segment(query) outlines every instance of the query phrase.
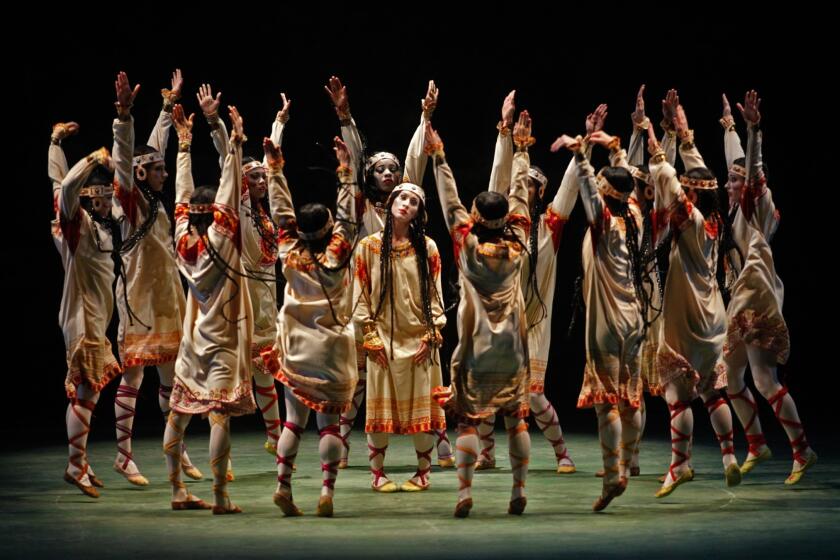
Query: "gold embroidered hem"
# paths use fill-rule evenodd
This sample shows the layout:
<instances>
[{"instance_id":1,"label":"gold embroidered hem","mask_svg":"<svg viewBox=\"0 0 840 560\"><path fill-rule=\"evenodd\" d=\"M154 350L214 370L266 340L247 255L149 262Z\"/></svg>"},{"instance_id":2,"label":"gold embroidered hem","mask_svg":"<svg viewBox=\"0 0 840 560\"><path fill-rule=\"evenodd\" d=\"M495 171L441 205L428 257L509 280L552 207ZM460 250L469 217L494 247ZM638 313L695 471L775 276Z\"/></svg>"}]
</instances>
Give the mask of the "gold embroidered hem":
<instances>
[{"instance_id":1,"label":"gold embroidered hem","mask_svg":"<svg viewBox=\"0 0 840 560\"><path fill-rule=\"evenodd\" d=\"M99 393L113 378L122 373L122 368L117 360L113 355L110 340L89 340L83 336L72 345L72 349L67 354L68 369L65 381L65 388L68 398L74 398L78 386L83 383L87 385L93 390Z\"/></svg>"},{"instance_id":2,"label":"gold embroidered hem","mask_svg":"<svg viewBox=\"0 0 840 560\"><path fill-rule=\"evenodd\" d=\"M535 358L530 358L530 383L529 392L540 394L544 393L545 378L547 363L546 361Z\"/></svg>"},{"instance_id":3,"label":"gold embroidered hem","mask_svg":"<svg viewBox=\"0 0 840 560\"><path fill-rule=\"evenodd\" d=\"M757 315L753 309L745 309L730 319L727 335L727 341L724 347L724 355L729 356L741 343L755 346L772 352L776 357L776 361L780 364L786 363L790 352L790 345L789 332L785 320L765 315Z\"/></svg>"},{"instance_id":4,"label":"gold embroidered hem","mask_svg":"<svg viewBox=\"0 0 840 560\"><path fill-rule=\"evenodd\" d=\"M445 417L443 416L439 419L430 419L416 420L409 423L402 423L398 421L388 420L370 420L366 421L365 428L365 433L391 433L397 435L409 435L437 430L442 430L446 429L446 424Z\"/></svg>"},{"instance_id":5,"label":"gold embroidered hem","mask_svg":"<svg viewBox=\"0 0 840 560\"><path fill-rule=\"evenodd\" d=\"M176 412L188 414L208 414L213 411L233 416L239 416L254 413L256 409L256 404L254 400L250 378L240 384L230 391L226 389L213 389L208 392L194 393L176 376L170 400L170 407Z\"/></svg>"},{"instance_id":6,"label":"gold embroidered hem","mask_svg":"<svg viewBox=\"0 0 840 560\"><path fill-rule=\"evenodd\" d=\"M625 402L632 407L639 407L643 394L643 383L639 373L634 374L629 367L625 367L623 372L615 371L611 372L595 371L587 364L584 369L584 377L582 387L578 399L577 408L588 408L598 404ZM638 368L634 368L637 373Z\"/></svg>"},{"instance_id":7,"label":"gold embroidered hem","mask_svg":"<svg viewBox=\"0 0 840 560\"><path fill-rule=\"evenodd\" d=\"M502 408L501 407L495 408L488 407L472 413L464 411L460 408L450 386L438 386L433 389L433 397L438 404L444 411L455 419L456 423L461 423L469 425L479 425L484 418L496 415L506 416L521 419L527 418L530 414L530 407L528 402L519 403L517 407L512 409Z\"/></svg>"},{"instance_id":8,"label":"gold embroidered hem","mask_svg":"<svg viewBox=\"0 0 840 560\"><path fill-rule=\"evenodd\" d=\"M715 389L721 389L727 386L726 377L726 369L723 363L717 362L712 371L704 374L697 372L685 358L671 351L667 352L660 351L657 356L657 370L660 377L657 392L662 393L668 383L677 382L682 382L694 387L698 394Z\"/></svg>"},{"instance_id":9,"label":"gold embroidered hem","mask_svg":"<svg viewBox=\"0 0 840 560\"><path fill-rule=\"evenodd\" d=\"M351 383L339 383L328 381L318 377L304 376L284 371L279 359L279 353L273 346L262 351L263 369L291 390L295 397L303 404L314 411L326 414L342 414L348 411L352 403L352 398L355 388L356 380L352 378ZM321 391L321 396L314 394Z\"/></svg>"}]
</instances>

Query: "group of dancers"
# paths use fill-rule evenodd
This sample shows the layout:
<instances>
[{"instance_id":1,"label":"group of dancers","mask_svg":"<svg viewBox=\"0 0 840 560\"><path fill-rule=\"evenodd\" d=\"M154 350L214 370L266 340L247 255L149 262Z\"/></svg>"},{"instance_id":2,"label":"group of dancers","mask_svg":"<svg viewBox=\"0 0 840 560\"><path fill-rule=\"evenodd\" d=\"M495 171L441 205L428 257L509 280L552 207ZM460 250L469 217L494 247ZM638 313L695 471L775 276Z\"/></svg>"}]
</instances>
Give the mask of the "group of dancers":
<instances>
[{"instance_id":1,"label":"group of dancers","mask_svg":"<svg viewBox=\"0 0 840 560\"><path fill-rule=\"evenodd\" d=\"M230 452L230 417L260 411L266 427L265 451L276 457L277 481L273 499L285 516L301 516L291 488L299 444L311 411L315 411L323 482L316 514L332 517L336 477L347 466L351 432L363 399L372 491L386 493L429 489L433 452L440 467L456 467L459 485L455 517L470 515L474 471L495 467L493 428L497 414L504 418L513 480L508 513L523 514L531 444L526 419L531 414L555 453L558 474L575 473L555 409L544 395L559 244L578 198L587 219L579 295L585 307L586 362L577 407L596 409L603 460L602 489L592 508L601 511L639 474L639 446L645 422L644 392L664 397L670 411L672 458L656 497L665 497L692 478L693 399L702 398L721 447L725 483L730 487L771 455L758 418L756 400L744 380L746 365L791 442L794 464L785 484L795 484L818 458L808 443L792 397L778 381L776 367L788 360L789 334L782 313L783 290L769 244L780 220L761 163L760 99L752 90L738 107L748 130L745 150L725 95L721 121L728 172L724 190L702 159L675 89L662 102L661 141L645 111L643 85L638 92L628 147L604 130L607 107L601 104L586 118L584 134L559 136L550 151L571 151L571 159L554 197L547 200L548 177L530 161L532 119L525 109L516 116L514 90L503 101L488 189L464 205L432 117L438 102L438 87L430 81L404 161L390 151L368 153L351 113L347 86L333 76L325 87L340 123L335 143L336 206L312 203L295 208L280 146L292 103L284 94L269 136L246 158L244 120L235 106L228 107L229 127L220 116L221 96L203 83L196 97L219 156L219 185L194 185L191 152L195 116L179 105L184 81L179 69L162 93L163 107L146 144L136 143L132 108L139 91L122 72L117 75L113 149L100 148L69 168L61 144L80 129L73 121L53 126L49 155L55 214L51 229L65 272L59 320L66 344L69 461L63 478L91 498L103 487L86 454L91 416L104 386L120 377L114 402L117 450L113 468L135 486L148 485L132 453L132 426L145 366L156 366L160 378L159 405L167 420L163 441L174 510L211 509L214 514L240 513L226 491L234 476ZM439 354L446 325L439 246L425 233L428 220L437 218L421 185L430 161L458 275L457 341L445 387ZM209 419L213 504L190 494L181 477L203 478L188 456L183 435L197 413ZM384 467L390 434L412 435L417 458L417 472L398 485ZM161 195L168 176L164 155L172 127L177 134L174 229ZM747 434L748 453L741 465L735 458L730 403ZM106 332L116 303L119 319L117 360ZM608 151L610 164L596 173L589 161L595 146ZM458 426L454 454L447 433L447 417ZM282 384L286 419L280 418L275 380ZM277 281L285 287L278 307ZM675 171L678 152L685 172Z\"/></svg>"}]
</instances>

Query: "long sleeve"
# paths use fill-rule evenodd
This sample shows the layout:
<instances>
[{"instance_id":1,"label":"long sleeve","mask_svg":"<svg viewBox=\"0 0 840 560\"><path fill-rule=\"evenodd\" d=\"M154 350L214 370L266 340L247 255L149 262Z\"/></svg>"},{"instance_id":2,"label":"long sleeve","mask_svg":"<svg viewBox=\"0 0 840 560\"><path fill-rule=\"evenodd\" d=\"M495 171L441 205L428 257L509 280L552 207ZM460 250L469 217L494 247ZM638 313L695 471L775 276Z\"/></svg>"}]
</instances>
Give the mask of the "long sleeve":
<instances>
[{"instance_id":1,"label":"long sleeve","mask_svg":"<svg viewBox=\"0 0 840 560\"><path fill-rule=\"evenodd\" d=\"M51 143L48 152L48 175L52 183L53 198L56 211L58 211L59 199L62 183L68 172L68 165L64 151L60 145Z\"/></svg>"},{"instance_id":2,"label":"long sleeve","mask_svg":"<svg viewBox=\"0 0 840 560\"><path fill-rule=\"evenodd\" d=\"M655 199L654 206L657 211L666 210L670 208L679 198L684 196L682 189L676 174L676 170L666 161L654 163L652 159L649 164L652 178L654 182L655 190Z\"/></svg>"},{"instance_id":3,"label":"long sleeve","mask_svg":"<svg viewBox=\"0 0 840 560\"><path fill-rule=\"evenodd\" d=\"M242 170L242 148L241 144L235 144L231 143L224 164L220 181L220 185L217 191L215 202L216 206L223 206L230 209L238 219L241 200Z\"/></svg>"},{"instance_id":4,"label":"long sleeve","mask_svg":"<svg viewBox=\"0 0 840 560\"><path fill-rule=\"evenodd\" d=\"M509 197L509 213L525 217L529 222L530 218L528 200L528 172L530 168L530 161L528 152L522 151L516 153L513 158L512 181ZM523 223L515 219L511 225L523 239L527 238L528 232Z\"/></svg>"},{"instance_id":5,"label":"long sleeve","mask_svg":"<svg viewBox=\"0 0 840 560\"><path fill-rule=\"evenodd\" d=\"M162 154L165 153L168 142L170 132L172 125L172 118L170 113L162 109L146 144Z\"/></svg>"},{"instance_id":6,"label":"long sleeve","mask_svg":"<svg viewBox=\"0 0 840 560\"><path fill-rule=\"evenodd\" d=\"M677 144L676 135L674 132L664 131L660 144L666 155L666 160L673 168L676 163Z\"/></svg>"},{"instance_id":7,"label":"long sleeve","mask_svg":"<svg viewBox=\"0 0 840 560\"><path fill-rule=\"evenodd\" d=\"M124 121L115 118L112 126L114 139L113 150L113 158L116 170L117 186L113 202L116 215L125 216L123 223L130 233L137 225L139 211L148 212L148 203L145 198L137 192L134 180L133 156L135 143L135 133L133 116Z\"/></svg>"},{"instance_id":8,"label":"long sleeve","mask_svg":"<svg viewBox=\"0 0 840 560\"><path fill-rule=\"evenodd\" d=\"M120 188L129 191L133 188L134 183L133 178L133 157L135 138L133 117L130 116L127 120L114 119L112 127L113 135L113 146L112 153L115 166L115 174ZM118 196L115 200L115 205L119 206L120 202Z\"/></svg>"},{"instance_id":9,"label":"long sleeve","mask_svg":"<svg viewBox=\"0 0 840 560\"><path fill-rule=\"evenodd\" d=\"M356 232L355 199L355 177L351 167L349 171L339 172L340 185L337 192L335 225L332 234L340 236L345 240L349 242L355 238Z\"/></svg>"},{"instance_id":10,"label":"long sleeve","mask_svg":"<svg viewBox=\"0 0 840 560\"><path fill-rule=\"evenodd\" d=\"M758 127L749 126L748 131L748 148L749 152L748 161L750 179L741 191L741 210L746 218L757 228L768 241L772 239L778 226L779 220L779 215L774 203L772 193L766 183L764 175L761 150L762 140L762 135Z\"/></svg>"},{"instance_id":11,"label":"long sleeve","mask_svg":"<svg viewBox=\"0 0 840 560\"><path fill-rule=\"evenodd\" d=\"M706 166L704 161L695 143L689 143L691 144L683 143L681 144L679 150L680 157L686 171L697 168L705 168Z\"/></svg>"},{"instance_id":12,"label":"long sleeve","mask_svg":"<svg viewBox=\"0 0 840 560\"><path fill-rule=\"evenodd\" d=\"M271 131L270 138L273 143L278 146L282 146L282 141L285 124L275 119L272 125L272 129ZM266 158L264 155L262 162L263 166L267 167L268 163Z\"/></svg>"},{"instance_id":13,"label":"long sleeve","mask_svg":"<svg viewBox=\"0 0 840 560\"><path fill-rule=\"evenodd\" d=\"M268 178L268 190L272 221L279 227L278 244L278 260L284 260L288 251L297 240L297 230L292 199L285 176L279 167L274 169L270 168Z\"/></svg>"},{"instance_id":14,"label":"long sleeve","mask_svg":"<svg viewBox=\"0 0 840 560\"><path fill-rule=\"evenodd\" d=\"M432 315L436 329L439 331L446 325L446 316L443 309L442 300L441 269L441 258L437 247L433 240L428 239L427 242L429 265L435 292L431 295L431 303Z\"/></svg>"},{"instance_id":15,"label":"long sleeve","mask_svg":"<svg viewBox=\"0 0 840 560\"><path fill-rule=\"evenodd\" d=\"M427 164L428 158L424 150L425 130L426 121L425 114L421 114L420 122L413 135L410 141L406 155L405 160L403 176L403 181L413 183L421 187Z\"/></svg>"},{"instance_id":16,"label":"long sleeve","mask_svg":"<svg viewBox=\"0 0 840 560\"><path fill-rule=\"evenodd\" d=\"M451 169L445 161L441 159L440 161L435 160L435 176L437 189L443 212L445 222L450 232L455 228L471 222L471 217L462 203L458 195L456 183Z\"/></svg>"},{"instance_id":17,"label":"long sleeve","mask_svg":"<svg viewBox=\"0 0 840 560\"><path fill-rule=\"evenodd\" d=\"M354 278L353 287L353 321L355 338L357 343L357 348L362 348L366 334L375 332L375 326L372 315L370 263L368 259L370 254L363 242L355 254L355 261L353 265Z\"/></svg>"},{"instance_id":18,"label":"long sleeve","mask_svg":"<svg viewBox=\"0 0 840 560\"><path fill-rule=\"evenodd\" d=\"M351 158L352 166L356 171L363 170L365 163L361 160L362 156L362 144L358 129L355 122L351 116L347 121L343 121L341 125L341 135L343 142L347 145Z\"/></svg>"},{"instance_id":19,"label":"long sleeve","mask_svg":"<svg viewBox=\"0 0 840 560\"><path fill-rule=\"evenodd\" d=\"M597 190L595 182L594 171L589 162L584 155L580 154L575 157L580 188L580 197L588 220L591 226L595 227L603 223L604 212L604 202Z\"/></svg>"},{"instance_id":20,"label":"long sleeve","mask_svg":"<svg viewBox=\"0 0 840 560\"><path fill-rule=\"evenodd\" d=\"M561 184L550 205L553 212L562 218L567 219L571 213L578 196L579 188L579 184L575 172L575 162L573 158L569 163L563 177Z\"/></svg>"},{"instance_id":21,"label":"long sleeve","mask_svg":"<svg viewBox=\"0 0 840 560\"><path fill-rule=\"evenodd\" d=\"M189 204L192 195L194 190L194 182L192 174L191 159L191 152L179 152L177 157L176 172L176 204Z\"/></svg>"},{"instance_id":22,"label":"long sleeve","mask_svg":"<svg viewBox=\"0 0 840 560\"><path fill-rule=\"evenodd\" d=\"M637 125L634 121L632 124L633 128L627 151L627 159L629 164L637 167L644 164L644 147L646 139L646 131L651 125L650 120L646 117L641 125Z\"/></svg>"},{"instance_id":23,"label":"long sleeve","mask_svg":"<svg viewBox=\"0 0 840 560\"><path fill-rule=\"evenodd\" d=\"M509 132L504 134L500 131L497 137L494 153L494 157L488 190L492 192L497 192L507 196L511 183L511 175L513 159L513 148L512 137Z\"/></svg>"},{"instance_id":24,"label":"long sleeve","mask_svg":"<svg viewBox=\"0 0 840 560\"><path fill-rule=\"evenodd\" d=\"M218 119L218 124L211 129L211 138L214 146L219 156L219 165L221 169L224 165L224 161L229 150L229 135L223 120Z\"/></svg>"},{"instance_id":25,"label":"long sleeve","mask_svg":"<svg viewBox=\"0 0 840 560\"><path fill-rule=\"evenodd\" d=\"M725 130L724 135L724 148L727 170L732 166L733 162L737 159L746 157L742 147L740 138L733 125Z\"/></svg>"},{"instance_id":26,"label":"long sleeve","mask_svg":"<svg viewBox=\"0 0 840 560\"><path fill-rule=\"evenodd\" d=\"M60 216L63 221L72 220L78 212L80 207L79 194L90 174L98 164L93 156L88 156L78 162L68 171L61 184L60 202L59 206L60 212Z\"/></svg>"}]
</instances>

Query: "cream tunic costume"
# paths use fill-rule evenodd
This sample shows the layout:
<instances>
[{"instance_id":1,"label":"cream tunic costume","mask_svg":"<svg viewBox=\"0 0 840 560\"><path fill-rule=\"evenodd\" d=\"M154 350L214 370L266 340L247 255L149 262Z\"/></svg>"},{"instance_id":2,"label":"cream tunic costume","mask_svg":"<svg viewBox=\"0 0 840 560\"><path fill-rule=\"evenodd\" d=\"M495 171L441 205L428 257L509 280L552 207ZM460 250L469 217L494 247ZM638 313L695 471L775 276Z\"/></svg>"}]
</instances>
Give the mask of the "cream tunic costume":
<instances>
[{"instance_id":1,"label":"cream tunic costume","mask_svg":"<svg viewBox=\"0 0 840 560\"><path fill-rule=\"evenodd\" d=\"M382 203L373 202L364 195L363 189L356 189L355 194L355 214L359 223L359 239L363 239L372 234L379 233L384 229L387 216L387 211ZM403 169L402 182L410 182L421 186L427 162L428 157L423 150L425 125L427 121L425 113L422 113L420 122L410 141L406 155ZM341 136L347 147L350 154L350 159L354 166L365 164L360 160L363 156L363 146L355 120L351 117L345 120L341 119ZM357 357L360 380L366 380L366 353L364 349L362 337L364 333L357 329L356 334ZM351 276L355 261L355 256L351 264ZM353 306L357 305L357 300L353 299Z\"/></svg>"},{"instance_id":2,"label":"cream tunic costume","mask_svg":"<svg viewBox=\"0 0 840 560\"><path fill-rule=\"evenodd\" d=\"M642 381L640 375L640 350L644 335L644 323L632 276L630 256L627 244L628 228L623 218L612 215L598 190L592 167L583 154L576 154L581 200L590 225L584 237L582 249L583 275L583 296L586 303L586 361L583 382L577 406L581 408L602 404L623 402L632 407L639 407L642 396ZM637 204L631 198L627 203L631 219L635 220L636 232L642 231L642 216ZM640 238L629 240L639 246Z\"/></svg>"},{"instance_id":3,"label":"cream tunic costume","mask_svg":"<svg viewBox=\"0 0 840 560\"><path fill-rule=\"evenodd\" d=\"M524 419L529 413L529 387L527 321L521 285L521 270L527 257L525 250L529 228L529 214L527 202L527 178L529 159L527 152L518 152L514 157L507 223L520 242L501 237L481 242L473 232L474 220L459 199L452 171L444 160L438 157L435 162L435 177L446 223L452 236L455 260L458 266L461 286L458 320L459 342L451 358L451 387L437 389L436 397L445 409L457 417L460 422L478 424L481 419L497 413Z\"/></svg>"},{"instance_id":4,"label":"cream tunic costume","mask_svg":"<svg viewBox=\"0 0 840 560\"><path fill-rule=\"evenodd\" d=\"M562 236L562 232L577 199L579 186L575 174L574 162L570 162L557 193L544 212L535 218L539 221L537 233L538 256L535 271L539 298L527 284L530 274L530 261L526 258L522 267L520 280L525 300L528 331L528 344L530 367L530 393L544 393L545 376L550 347L553 304L557 271L557 254ZM489 190L507 196L510 189L513 152L511 134L500 131L497 139Z\"/></svg>"},{"instance_id":5,"label":"cream tunic costume","mask_svg":"<svg viewBox=\"0 0 840 560\"><path fill-rule=\"evenodd\" d=\"M299 401L319 413L338 414L348 411L358 378L354 331L345 294L351 287L350 266L337 270L323 270L316 263L299 236L290 192L281 168L270 169L269 182L271 205L276 211L274 219L279 225L279 256L287 282L285 290L283 307L277 317L277 338L272 350L262 352L267 369L292 392ZM335 268L348 262L354 235L353 173L345 167L340 176L342 182L338 195L336 217L325 251L317 257L324 267Z\"/></svg>"},{"instance_id":6,"label":"cream tunic costume","mask_svg":"<svg viewBox=\"0 0 840 560\"><path fill-rule=\"evenodd\" d=\"M252 365L268 375L272 375L273 371L268 371L260 353L269 351L274 347L276 336L277 308L276 278L277 242L276 220L273 221L260 204L253 208L246 184L243 177L239 214L242 242L242 264L249 274L266 279L244 278L248 290L252 307L252 314L254 323L251 347L251 355ZM223 121L219 119L218 126L213 128L211 135L215 147L220 155L220 165L229 149L229 137ZM285 125L276 119L272 125L271 140L278 146L282 145L283 130ZM260 232L254 222L255 218L260 221L264 233ZM273 200L269 195L269 206L272 213L277 211L272 205Z\"/></svg>"},{"instance_id":7,"label":"cream tunic costume","mask_svg":"<svg viewBox=\"0 0 840 560\"><path fill-rule=\"evenodd\" d=\"M159 202L154 222L149 231L137 245L122 257L126 280L118 279L116 293L120 319L118 335L120 356L124 367L156 365L174 361L177 355L181 338L186 302L177 267L170 222L162 202ZM135 184L132 165L135 139L133 116L124 121L115 118L113 125L114 142L113 153L118 183L114 198L115 213L122 215L121 226L123 240L128 239L145 221L150 211L150 204ZM147 144L162 154L165 150L171 123L171 114L162 111ZM131 311L126 307L126 295Z\"/></svg>"},{"instance_id":8,"label":"cream tunic costume","mask_svg":"<svg viewBox=\"0 0 840 560\"><path fill-rule=\"evenodd\" d=\"M209 255L210 250L200 238L192 245L189 224L189 201L194 189L190 152L179 152L176 185L176 242L179 267L189 286L184 331L175 368L175 381L171 399L172 410L188 414L216 412L232 415L240 415L254 412L255 404L252 392L250 361L251 334L253 325L251 302L243 278L232 271L222 269ZM213 206L213 223L207 228L207 236L215 252L232 268L242 274L240 225L241 145L233 145L225 160L220 183Z\"/></svg>"},{"instance_id":9,"label":"cream tunic costume","mask_svg":"<svg viewBox=\"0 0 840 560\"><path fill-rule=\"evenodd\" d=\"M106 335L113 311L113 298L112 287L115 277L112 255L113 243L110 231L93 220L80 205L79 194L88 177L98 164L93 155L81 160L68 171L66 159L60 146L52 144L49 153L49 174L52 180L55 218L52 222L52 234L65 271L59 319L65 341L67 368L65 387L68 398L75 398L78 386L83 383L97 393L122 371Z\"/></svg>"},{"instance_id":10,"label":"cream tunic costume","mask_svg":"<svg viewBox=\"0 0 840 560\"><path fill-rule=\"evenodd\" d=\"M657 367L661 387L680 379L695 387L698 394L726 386L725 368L721 360L726 333L726 318L722 297L716 281L719 234L716 222L706 221L701 213L687 198L672 166L653 157L649 164L656 191L655 195L654 233L659 238L666 224L674 231L665 286L663 308L663 323L657 353ZM679 150L686 169L706 167L695 145L683 143Z\"/></svg>"},{"instance_id":11,"label":"cream tunic costume","mask_svg":"<svg viewBox=\"0 0 840 560\"><path fill-rule=\"evenodd\" d=\"M641 358L641 375L644 386L644 390L655 396L661 394L661 386L656 365L656 357L663 324L662 305L662 284L657 266L649 266L646 272L650 282L650 303L647 320L650 321L640 354ZM611 153L610 160L612 166L625 167L632 171L644 163L644 146L647 128L652 125L646 117L641 125L633 124L633 130L627 152L620 150ZM666 130L661 140L661 146L670 165L674 167L676 158L676 134L672 131ZM653 215L654 186L650 185L646 189L645 196L648 201L646 213ZM651 249L655 249L652 231L644 231L642 235L650 238Z\"/></svg>"},{"instance_id":12,"label":"cream tunic costume","mask_svg":"<svg viewBox=\"0 0 840 560\"><path fill-rule=\"evenodd\" d=\"M772 352L780 364L786 363L790 350L789 332L782 313L784 287L775 270L773 255L769 243L778 226L779 214L775 207L770 189L766 185L763 175L742 187L741 197L732 222L733 239L745 261L741 263L738 255L732 255L734 263L733 272L738 276L730 290L731 298L727 308L728 330L724 351L728 356L741 343L753 345ZM751 126L748 131L748 144L753 177L762 170L761 153L761 132ZM738 157L743 157L738 136L732 125L725 134L725 146L728 168Z\"/></svg>"},{"instance_id":13,"label":"cream tunic costume","mask_svg":"<svg viewBox=\"0 0 840 560\"><path fill-rule=\"evenodd\" d=\"M366 432L382 432L400 434L411 434L446 428L444 412L433 399L432 392L442 381L438 348L441 341L440 331L447 321L441 305L440 254L432 238L425 238L430 276L429 287L434 333L430 333L423 320L423 307L416 253L410 240L392 246L390 287L393 298L386 292L378 317L374 316L380 304L380 292L383 280L380 269L383 232L367 236L360 243L355 254L354 323L357 332L364 332L365 348L372 349L371 344L383 347L388 360L388 366L384 368L367 356L367 398ZM412 360L424 340L432 346L429 359L419 365Z\"/></svg>"}]
</instances>

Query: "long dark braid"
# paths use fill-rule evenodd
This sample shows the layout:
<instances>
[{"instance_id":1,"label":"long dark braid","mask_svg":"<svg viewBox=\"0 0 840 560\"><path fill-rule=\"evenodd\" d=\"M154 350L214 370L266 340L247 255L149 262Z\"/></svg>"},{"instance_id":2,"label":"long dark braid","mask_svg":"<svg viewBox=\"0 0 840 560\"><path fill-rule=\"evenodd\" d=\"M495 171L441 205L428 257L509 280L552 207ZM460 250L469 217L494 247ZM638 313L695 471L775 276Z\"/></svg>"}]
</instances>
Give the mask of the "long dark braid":
<instances>
[{"instance_id":1,"label":"long dark braid","mask_svg":"<svg viewBox=\"0 0 840 560\"><path fill-rule=\"evenodd\" d=\"M430 336L433 336L435 331L434 318L432 307L432 291L434 291L434 296L442 306L440 295L433 280L429 263L428 251L425 233L421 218L413 220L409 225L409 236L415 251L417 267L421 286L421 301L423 309L423 317L426 329Z\"/></svg>"},{"instance_id":2,"label":"long dark braid","mask_svg":"<svg viewBox=\"0 0 840 560\"><path fill-rule=\"evenodd\" d=\"M119 221L113 218L111 214L104 216L100 216L91 209L90 202L81 205L88 214L92 221L91 227L95 243L99 252L110 254L114 264L116 276L121 280L124 287L123 293L123 297L130 324L135 320L148 329L152 328L143 322L134 312L129 303L127 279L122 261L121 250L123 245L120 225ZM110 250L103 248L98 229L95 224L96 222L106 228L110 232L112 240L112 249Z\"/></svg>"},{"instance_id":3,"label":"long dark braid","mask_svg":"<svg viewBox=\"0 0 840 560\"><path fill-rule=\"evenodd\" d=\"M300 239L301 242L316 266L316 277L329 306L332 317L336 324L340 325L343 329L351 321L344 322L340 321L338 317L322 277L346 269L349 265L351 259L355 248L355 241L346 257L335 266L331 267L327 265L319 258L319 254L323 254L328 248L332 235L329 231L323 239L311 241Z\"/></svg>"},{"instance_id":4,"label":"long dark braid","mask_svg":"<svg viewBox=\"0 0 840 560\"><path fill-rule=\"evenodd\" d=\"M429 269L428 254L422 220L424 215L424 206L421 202L418 208L417 216L412 220L409 226L409 238L415 253L420 281L420 287L425 326L428 332L434 332L434 321L431 306L431 295L429 287L431 276ZM389 302L390 322L390 353L393 358L393 337L395 322L394 287L392 271L392 250L393 216L391 212L391 205L388 204L385 227L382 234L382 244L380 252L380 289L379 298L373 319L377 320L387 297Z\"/></svg>"},{"instance_id":5,"label":"long dark braid","mask_svg":"<svg viewBox=\"0 0 840 560\"><path fill-rule=\"evenodd\" d=\"M122 244L121 253L126 254L133 250L146 235L150 232L154 225L158 216L158 211L161 204L161 195L151 189L145 181L136 181L135 185L149 205L149 211L143 222L135 230Z\"/></svg>"},{"instance_id":6,"label":"long dark braid","mask_svg":"<svg viewBox=\"0 0 840 560\"><path fill-rule=\"evenodd\" d=\"M628 203L624 202L619 210L619 214L625 223L625 243L628 251L630 275L633 281L636 296L641 308L641 313L644 323L645 332L652 321L648 321L648 316L651 300L650 290L645 290L645 284L651 282L646 274L644 252L639 246L640 233L635 219Z\"/></svg>"},{"instance_id":7,"label":"long dark braid","mask_svg":"<svg viewBox=\"0 0 840 560\"><path fill-rule=\"evenodd\" d=\"M209 257L213 264L222 274L227 279L231 281L236 289L231 295L222 305L222 317L229 323L234 324L240 321L244 321L246 317L240 317L234 320L229 319L225 311L225 306L234 300L239 294L240 287L237 276L245 276L245 274L231 266L219 253L216 248L210 240L210 236L206 228L202 234L200 226L195 228L203 243Z\"/></svg>"},{"instance_id":8,"label":"long dark braid","mask_svg":"<svg viewBox=\"0 0 840 560\"><path fill-rule=\"evenodd\" d=\"M535 296L539 303L541 312L540 318L528 326L529 331L548 317L548 311L539 289L539 280L537 276L537 267L539 255L539 228L544 207L542 199L537 190L533 207L531 211L532 220L530 226L528 250L529 262L529 274L525 289L525 302L526 308Z\"/></svg>"},{"instance_id":9,"label":"long dark braid","mask_svg":"<svg viewBox=\"0 0 840 560\"><path fill-rule=\"evenodd\" d=\"M642 211L643 218L643 222L641 256L644 268L643 282L646 287L646 291L649 295L647 299L648 309L652 309L655 313L648 323L651 324L659 317L662 311L662 303L664 300L664 276L662 273L663 268L660 264L660 253L653 241L653 232L652 211L648 208ZM654 288L658 290L660 304L658 308L653 304L653 292ZM655 275L657 281L655 286L651 279L651 275Z\"/></svg>"}]
</instances>

